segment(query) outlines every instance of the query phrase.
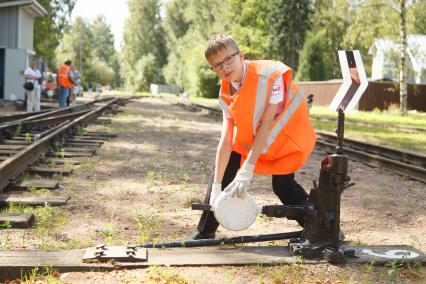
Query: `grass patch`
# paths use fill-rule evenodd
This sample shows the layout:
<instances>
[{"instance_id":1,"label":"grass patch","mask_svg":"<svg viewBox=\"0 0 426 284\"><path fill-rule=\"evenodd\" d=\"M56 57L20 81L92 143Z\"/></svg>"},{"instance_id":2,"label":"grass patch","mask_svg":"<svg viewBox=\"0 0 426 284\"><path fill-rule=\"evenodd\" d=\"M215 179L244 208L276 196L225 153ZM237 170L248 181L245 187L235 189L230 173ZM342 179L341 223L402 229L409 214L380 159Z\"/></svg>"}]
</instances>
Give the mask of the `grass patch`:
<instances>
[{"instance_id":1,"label":"grass patch","mask_svg":"<svg viewBox=\"0 0 426 284\"><path fill-rule=\"evenodd\" d=\"M393 148L402 149L424 153L426 153L426 135L423 133L411 133L403 132L393 129L388 129L373 127L359 126L351 124L353 125L345 125L345 137L352 139L365 141L370 143L388 146ZM316 130L332 132L336 129L336 123L324 121L312 120L313 125Z\"/></svg>"},{"instance_id":2,"label":"grass patch","mask_svg":"<svg viewBox=\"0 0 426 284\"><path fill-rule=\"evenodd\" d=\"M137 229L136 241L139 243L144 243L154 239L159 236L158 231L161 225L161 222L157 216L153 214L149 214L142 212L137 212L135 217L134 219Z\"/></svg>"},{"instance_id":3,"label":"grass patch","mask_svg":"<svg viewBox=\"0 0 426 284\"><path fill-rule=\"evenodd\" d=\"M22 282L25 283L65 283L60 280L59 279L60 273L52 268L45 266L47 267L38 268L38 267L33 269L29 272L25 274L21 277ZM18 280L20 282L15 282L18 283L22 283Z\"/></svg>"},{"instance_id":4,"label":"grass patch","mask_svg":"<svg viewBox=\"0 0 426 284\"><path fill-rule=\"evenodd\" d=\"M177 272L177 269L168 267L158 266L151 266L149 269L149 279L155 282L156 283L163 283L168 284L175 283L179 284L190 283L192 282L183 275Z\"/></svg>"},{"instance_id":5,"label":"grass patch","mask_svg":"<svg viewBox=\"0 0 426 284\"><path fill-rule=\"evenodd\" d=\"M345 119L348 121L357 121L378 123L389 124L394 124L415 126L426 127L426 113L410 113L406 116L401 116L395 111L380 111L376 110L371 112L361 111L355 111L349 114L346 114ZM337 113L328 109L327 107L315 106L311 108L310 113L312 115L327 118L337 119Z\"/></svg>"},{"instance_id":6,"label":"grass patch","mask_svg":"<svg viewBox=\"0 0 426 284\"><path fill-rule=\"evenodd\" d=\"M219 109L219 107L218 98L210 98L194 97L190 97L189 100L194 103L204 105L210 107L215 107Z\"/></svg>"}]
</instances>

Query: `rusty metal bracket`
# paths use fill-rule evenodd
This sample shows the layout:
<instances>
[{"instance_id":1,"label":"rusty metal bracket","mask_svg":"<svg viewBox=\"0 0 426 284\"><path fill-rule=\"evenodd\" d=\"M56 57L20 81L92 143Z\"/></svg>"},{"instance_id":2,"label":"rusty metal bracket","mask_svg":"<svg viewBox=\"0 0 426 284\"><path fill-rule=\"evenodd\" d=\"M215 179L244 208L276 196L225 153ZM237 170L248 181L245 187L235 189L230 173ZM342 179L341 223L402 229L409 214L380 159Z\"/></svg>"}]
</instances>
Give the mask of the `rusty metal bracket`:
<instances>
[{"instance_id":1,"label":"rusty metal bracket","mask_svg":"<svg viewBox=\"0 0 426 284\"><path fill-rule=\"evenodd\" d=\"M108 246L104 244L100 244L94 247L87 248L83 256L83 262L107 262L111 261L126 262L146 262L148 258L148 254L147 249L135 246L127 245L129 246Z\"/></svg>"}]
</instances>

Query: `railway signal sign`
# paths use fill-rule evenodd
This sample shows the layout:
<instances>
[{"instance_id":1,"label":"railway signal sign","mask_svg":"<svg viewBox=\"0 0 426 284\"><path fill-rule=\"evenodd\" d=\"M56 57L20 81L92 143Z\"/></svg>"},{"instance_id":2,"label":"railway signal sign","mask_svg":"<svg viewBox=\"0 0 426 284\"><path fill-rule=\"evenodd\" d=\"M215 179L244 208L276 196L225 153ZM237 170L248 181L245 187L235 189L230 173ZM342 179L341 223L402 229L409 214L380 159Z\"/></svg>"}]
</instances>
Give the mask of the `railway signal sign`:
<instances>
[{"instance_id":1,"label":"railway signal sign","mask_svg":"<svg viewBox=\"0 0 426 284\"><path fill-rule=\"evenodd\" d=\"M359 50L339 50L338 54L342 72L343 82L330 105L330 109L334 110L343 109L347 113L353 111L367 87L368 86L368 82L360 54Z\"/></svg>"}]
</instances>

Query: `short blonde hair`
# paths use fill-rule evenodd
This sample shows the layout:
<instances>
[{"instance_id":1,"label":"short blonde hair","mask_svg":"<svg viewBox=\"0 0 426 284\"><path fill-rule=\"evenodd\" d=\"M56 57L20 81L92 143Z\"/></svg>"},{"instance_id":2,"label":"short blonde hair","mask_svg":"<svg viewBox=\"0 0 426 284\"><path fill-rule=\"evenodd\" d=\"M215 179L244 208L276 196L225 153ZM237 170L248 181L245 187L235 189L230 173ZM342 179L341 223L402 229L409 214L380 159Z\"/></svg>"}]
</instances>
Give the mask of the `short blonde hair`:
<instances>
[{"instance_id":1,"label":"short blonde hair","mask_svg":"<svg viewBox=\"0 0 426 284\"><path fill-rule=\"evenodd\" d=\"M209 58L210 56L215 54L224 49L231 48L231 49L235 49L235 51L239 51L239 48L237 43L234 39L234 38L228 35L216 34L218 35L213 35L209 40L207 46L205 50L205 58Z\"/></svg>"}]
</instances>

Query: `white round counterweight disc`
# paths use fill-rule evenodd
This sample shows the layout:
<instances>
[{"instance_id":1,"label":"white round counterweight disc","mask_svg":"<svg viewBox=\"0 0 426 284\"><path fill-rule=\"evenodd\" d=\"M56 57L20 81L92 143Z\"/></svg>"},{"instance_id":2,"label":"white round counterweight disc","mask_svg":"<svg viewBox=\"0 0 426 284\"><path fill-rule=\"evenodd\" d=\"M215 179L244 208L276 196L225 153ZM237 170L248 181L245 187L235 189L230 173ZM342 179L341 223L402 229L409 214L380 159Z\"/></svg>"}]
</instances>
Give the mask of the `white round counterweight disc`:
<instances>
[{"instance_id":1,"label":"white round counterweight disc","mask_svg":"<svg viewBox=\"0 0 426 284\"><path fill-rule=\"evenodd\" d=\"M254 199L251 195L247 194L245 198L232 197L224 192L220 192L222 193L217 197L213 207L215 207L213 211L216 218L220 225L229 230L234 231L240 231L246 229L255 221L257 213L260 211Z\"/></svg>"}]
</instances>

